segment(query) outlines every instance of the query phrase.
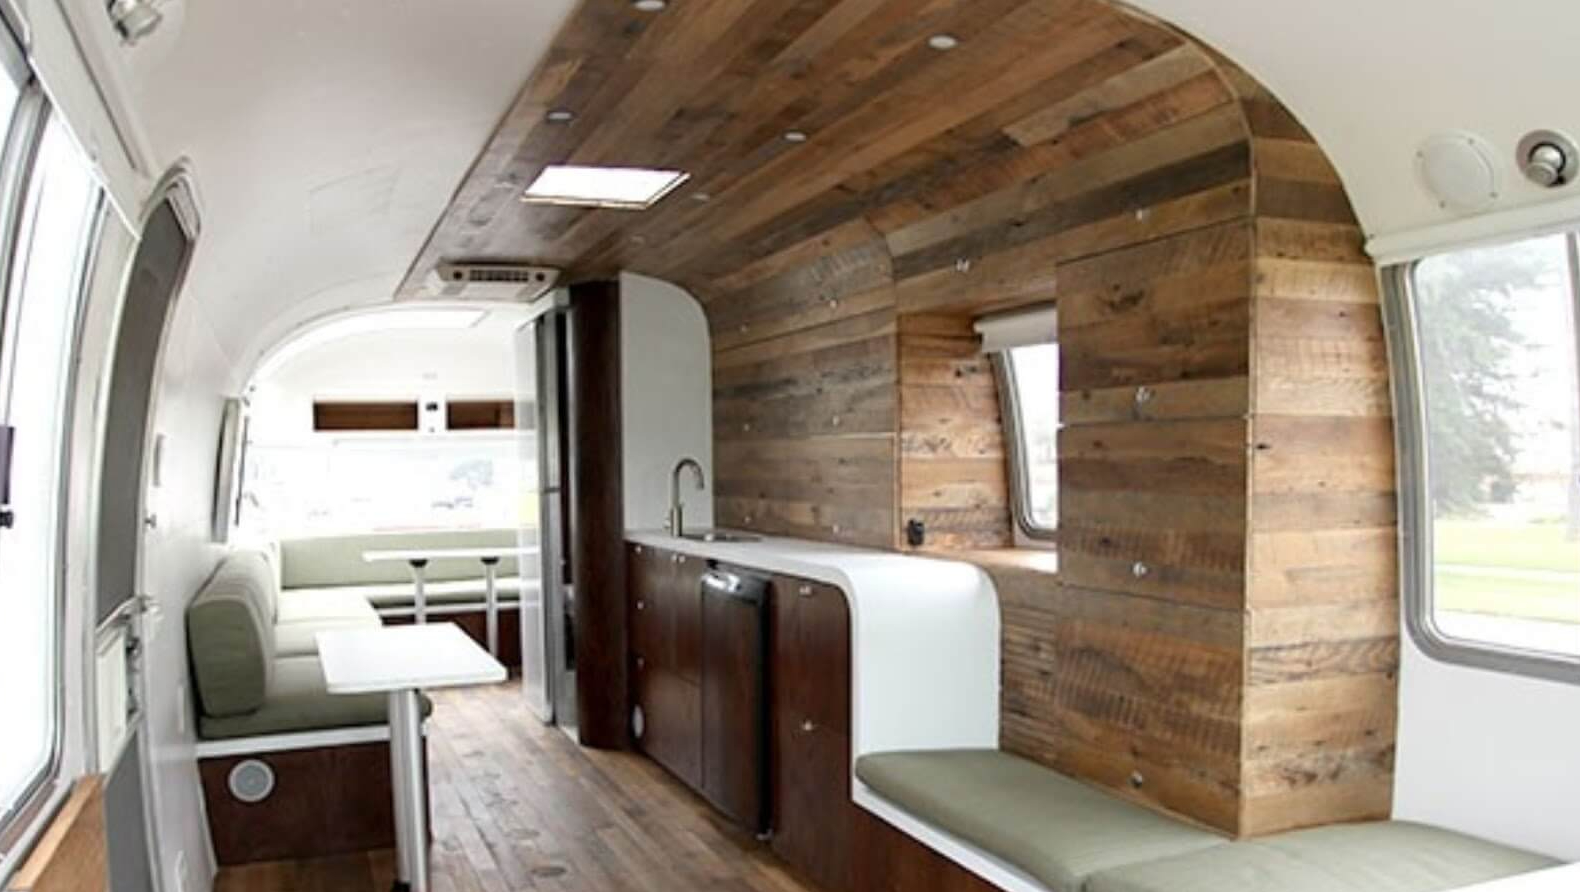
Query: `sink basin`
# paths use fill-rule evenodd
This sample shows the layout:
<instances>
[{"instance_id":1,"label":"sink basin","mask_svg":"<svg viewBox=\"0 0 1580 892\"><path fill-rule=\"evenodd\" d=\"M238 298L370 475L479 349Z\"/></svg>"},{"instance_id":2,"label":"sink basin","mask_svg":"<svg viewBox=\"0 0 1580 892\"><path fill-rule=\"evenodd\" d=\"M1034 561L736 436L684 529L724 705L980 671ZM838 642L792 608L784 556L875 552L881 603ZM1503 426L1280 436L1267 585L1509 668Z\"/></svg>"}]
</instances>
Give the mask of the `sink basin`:
<instances>
[{"instance_id":1,"label":"sink basin","mask_svg":"<svg viewBox=\"0 0 1580 892\"><path fill-rule=\"evenodd\" d=\"M693 532L684 534L682 538L696 541L712 543L747 543L761 541L762 537L756 535L716 530Z\"/></svg>"}]
</instances>

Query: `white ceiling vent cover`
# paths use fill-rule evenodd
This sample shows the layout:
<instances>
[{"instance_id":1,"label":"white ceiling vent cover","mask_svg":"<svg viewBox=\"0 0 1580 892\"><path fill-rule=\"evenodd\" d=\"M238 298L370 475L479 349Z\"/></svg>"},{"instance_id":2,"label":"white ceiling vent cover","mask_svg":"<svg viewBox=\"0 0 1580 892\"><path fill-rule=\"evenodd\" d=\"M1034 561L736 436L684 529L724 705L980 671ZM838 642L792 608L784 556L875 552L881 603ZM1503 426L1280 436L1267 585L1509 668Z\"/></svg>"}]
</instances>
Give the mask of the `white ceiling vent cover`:
<instances>
[{"instance_id":1,"label":"white ceiling vent cover","mask_svg":"<svg viewBox=\"0 0 1580 892\"><path fill-rule=\"evenodd\" d=\"M561 276L561 271L553 268L520 264L451 262L447 261L438 264L430 278L430 290L439 296L457 299L530 303L553 288Z\"/></svg>"}]
</instances>

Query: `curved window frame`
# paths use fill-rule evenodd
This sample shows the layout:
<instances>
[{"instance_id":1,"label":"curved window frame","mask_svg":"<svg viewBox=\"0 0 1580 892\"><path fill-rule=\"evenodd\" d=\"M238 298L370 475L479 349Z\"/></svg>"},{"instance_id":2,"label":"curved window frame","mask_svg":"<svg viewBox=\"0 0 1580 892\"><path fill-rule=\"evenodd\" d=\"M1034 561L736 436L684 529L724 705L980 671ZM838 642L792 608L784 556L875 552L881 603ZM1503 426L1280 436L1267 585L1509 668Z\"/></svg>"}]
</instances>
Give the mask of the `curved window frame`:
<instances>
[{"instance_id":1,"label":"curved window frame","mask_svg":"<svg viewBox=\"0 0 1580 892\"><path fill-rule=\"evenodd\" d=\"M1051 547L1057 544L1058 538L1057 518L1054 526L1043 526L1036 523L1031 512L1031 482L1029 465L1025 453L1022 409L1012 349L993 354L992 359L997 380L1006 451L1009 462L1012 515L1018 533L1031 543L1040 547Z\"/></svg>"},{"instance_id":2,"label":"curved window frame","mask_svg":"<svg viewBox=\"0 0 1580 892\"><path fill-rule=\"evenodd\" d=\"M1572 684L1580 684L1580 658L1449 635L1437 623L1434 587L1434 520L1431 495L1424 371L1421 361L1419 317L1416 310L1415 273L1422 260L1391 266L1382 271L1383 296L1382 310L1389 355L1390 376L1395 412L1395 435L1399 521L1399 553L1404 621L1412 641L1431 659L1455 665Z\"/></svg>"}]
</instances>

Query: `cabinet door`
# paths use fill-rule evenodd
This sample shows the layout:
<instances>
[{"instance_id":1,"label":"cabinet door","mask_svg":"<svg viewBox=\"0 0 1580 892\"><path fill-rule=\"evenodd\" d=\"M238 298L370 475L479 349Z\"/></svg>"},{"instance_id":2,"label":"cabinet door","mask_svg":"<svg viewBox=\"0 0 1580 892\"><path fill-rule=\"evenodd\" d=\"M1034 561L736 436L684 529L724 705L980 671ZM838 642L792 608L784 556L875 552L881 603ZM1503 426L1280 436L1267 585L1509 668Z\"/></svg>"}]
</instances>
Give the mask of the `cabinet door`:
<instances>
[{"instance_id":1,"label":"cabinet door","mask_svg":"<svg viewBox=\"0 0 1580 892\"><path fill-rule=\"evenodd\" d=\"M636 699L643 716L641 732L638 739L642 751L692 788L697 788L701 785L700 694L697 686L681 679L675 673L656 668L639 659L636 668Z\"/></svg>"},{"instance_id":2,"label":"cabinet door","mask_svg":"<svg viewBox=\"0 0 1580 892\"><path fill-rule=\"evenodd\" d=\"M837 588L790 577L775 578L772 634L773 752L771 759L773 830L773 849L829 891L851 889L851 837L855 814L851 794L849 614L845 597Z\"/></svg>"},{"instance_id":3,"label":"cabinet door","mask_svg":"<svg viewBox=\"0 0 1580 892\"><path fill-rule=\"evenodd\" d=\"M707 560L693 556L677 555L666 593L666 615L669 622L671 635L669 656L671 668L682 678L694 684L701 683L702 646L701 579L707 569Z\"/></svg>"},{"instance_id":4,"label":"cabinet door","mask_svg":"<svg viewBox=\"0 0 1580 892\"><path fill-rule=\"evenodd\" d=\"M665 637L663 607L672 569L669 555L661 550L641 545L631 545L628 550L628 576L630 619L630 647L633 664L639 657L647 665L660 666L664 664Z\"/></svg>"}]
</instances>

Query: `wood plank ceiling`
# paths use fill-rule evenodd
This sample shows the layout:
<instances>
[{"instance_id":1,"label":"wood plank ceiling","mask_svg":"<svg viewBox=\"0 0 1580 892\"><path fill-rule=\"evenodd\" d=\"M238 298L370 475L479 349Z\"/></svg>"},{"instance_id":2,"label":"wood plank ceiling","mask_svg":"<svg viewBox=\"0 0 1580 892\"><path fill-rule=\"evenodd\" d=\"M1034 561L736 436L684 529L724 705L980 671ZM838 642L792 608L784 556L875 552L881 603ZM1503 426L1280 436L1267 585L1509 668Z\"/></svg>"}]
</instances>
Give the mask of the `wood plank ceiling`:
<instances>
[{"instance_id":1,"label":"wood plank ceiling","mask_svg":"<svg viewBox=\"0 0 1580 892\"><path fill-rule=\"evenodd\" d=\"M995 565L1005 616L1004 747L1144 802L1241 835L1387 814L1391 787L1397 627L1390 406L1373 274L1344 191L1317 145L1279 103L1227 61L1176 32L1097 0L673 0L662 14L639 13L625 0L585 0L483 153L414 265L400 296L415 298L438 259L513 260L564 266L574 280L637 271L682 284L702 301L713 333L717 515L721 524L877 547L901 547L906 520L925 521L931 548L997 548L1009 544L1008 491L995 385L968 326L975 315L1058 300L1064 429L1059 440L1059 572ZM678 167L692 180L644 213L523 205L518 194L549 162ZM959 46L935 50L928 38L948 34Z\"/></svg>"}]
</instances>

